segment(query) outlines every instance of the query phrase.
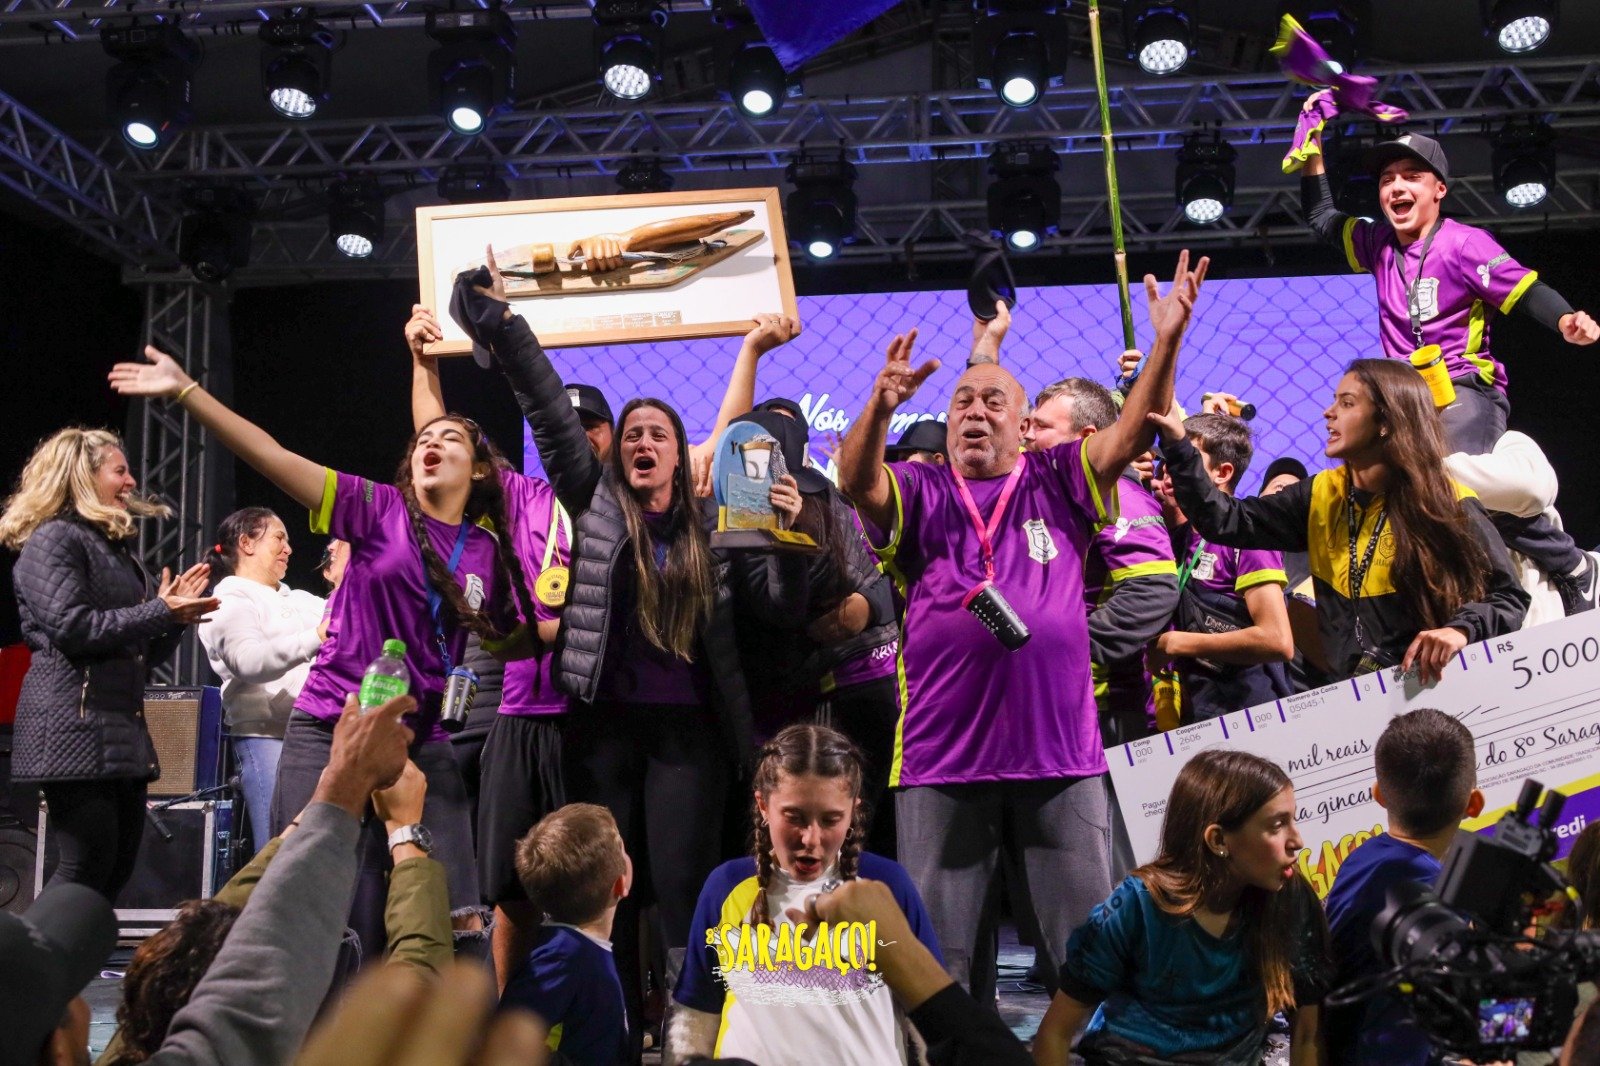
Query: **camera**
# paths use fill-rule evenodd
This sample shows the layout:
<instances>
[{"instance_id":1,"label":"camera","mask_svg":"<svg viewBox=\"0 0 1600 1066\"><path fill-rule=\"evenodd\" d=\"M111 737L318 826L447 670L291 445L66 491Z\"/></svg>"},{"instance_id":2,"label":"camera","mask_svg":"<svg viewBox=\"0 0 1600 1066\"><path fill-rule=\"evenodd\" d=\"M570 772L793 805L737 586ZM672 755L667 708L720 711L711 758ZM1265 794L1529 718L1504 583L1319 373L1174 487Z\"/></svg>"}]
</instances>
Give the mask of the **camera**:
<instances>
[{"instance_id":1,"label":"camera","mask_svg":"<svg viewBox=\"0 0 1600 1066\"><path fill-rule=\"evenodd\" d=\"M1385 907L1373 921L1371 933L1377 955L1391 968L1337 990L1326 1002L1331 1007L1350 1005L1386 991L1397 992L1434 1046L1480 1062L1515 1057L1515 1051L1559 1047L1574 1019L1578 982L1600 976L1600 933L1580 931L1577 896L1549 863L1559 847L1555 831L1565 796L1551 790L1535 823L1533 816L1543 786L1528 779L1514 808L1500 819L1491 838L1460 832L1433 888L1408 881L1389 887Z\"/></svg>"}]
</instances>

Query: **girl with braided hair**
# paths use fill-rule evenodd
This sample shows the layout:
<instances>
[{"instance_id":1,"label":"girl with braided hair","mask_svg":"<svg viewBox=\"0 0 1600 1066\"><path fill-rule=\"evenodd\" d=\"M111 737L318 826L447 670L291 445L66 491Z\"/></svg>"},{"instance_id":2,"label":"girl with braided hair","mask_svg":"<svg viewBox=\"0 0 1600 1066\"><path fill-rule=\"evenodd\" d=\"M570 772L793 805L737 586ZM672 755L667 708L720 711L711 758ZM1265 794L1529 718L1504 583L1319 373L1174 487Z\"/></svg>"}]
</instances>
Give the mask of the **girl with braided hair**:
<instances>
[{"instance_id":1,"label":"girl with braided hair","mask_svg":"<svg viewBox=\"0 0 1600 1066\"><path fill-rule=\"evenodd\" d=\"M761 749L753 780L751 855L722 864L705 882L690 931L692 946L674 995L676 1006L668 1027L664 1061L668 1066L702 1056L745 1059L769 1066L806 1063L870 1064L906 1062L908 1023L877 973L856 967L813 965L802 968L776 948L773 966L724 967L718 961L737 955L736 938L747 935L795 944L814 934L803 927L809 899L860 877L886 883L917 938L939 958L933 927L909 874L895 862L863 850L869 816L862 800L862 758L848 738L827 727L807 723L788 726Z\"/></svg>"},{"instance_id":2,"label":"girl with braided hair","mask_svg":"<svg viewBox=\"0 0 1600 1066\"><path fill-rule=\"evenodd\" d=\"M310 511L312 530L350 542L350 556L343 585L333 603L327 633L286 725L272 810L272 830L278 833L309 800L329 757L333 728L347 696L359 689L365 670L391 638L402 640L417 710L405 723L417 734L412 756L428 782L421 844L447 869L450 903L462 928L475 928L480 903L469 803L439 715L447 676L463 658L469 631L492 649L521 644L516 614L532 617L531 597L514 550L500 472L506 463L473 421L454 414L432 419L414 434L392 485L326 468L288 449L205 391L168 355L146 347L147 363L118 363L109 376L114 389L125 395L172 398L222 443ZM380 957L385 945L383 916L390 847L375 820L363 829L362 868L350 919L367 957Z\"/></svg>"}]
</instances>

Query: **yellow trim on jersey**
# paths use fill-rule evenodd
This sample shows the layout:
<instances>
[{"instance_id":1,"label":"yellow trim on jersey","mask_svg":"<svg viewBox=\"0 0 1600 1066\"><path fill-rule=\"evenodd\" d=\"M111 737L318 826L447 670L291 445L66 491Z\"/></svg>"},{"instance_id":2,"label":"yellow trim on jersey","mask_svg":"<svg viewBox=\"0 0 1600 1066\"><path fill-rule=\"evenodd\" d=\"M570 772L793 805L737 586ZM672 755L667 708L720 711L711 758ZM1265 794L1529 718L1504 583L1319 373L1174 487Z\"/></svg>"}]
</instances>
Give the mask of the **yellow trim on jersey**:
<instances>
[{"instance_id":1,"label":"yellow trim on jersey","mask_svg":"<svg viewBox=\"0 0 1600 1066\"><path fill-rule=\"evenodd\" d=\"M1483 301L1475 299L1472 305L1469 318L1468 336L1462 356L1477 369L1478 376L1487 384L1493 384L1495 377L1495 366L1493 361L1481 358L1476 354L1482 349L1487 319L1487 311Z\"/></svg>"},{"instance_id":2,"label":"yellow trim on jersey","mask_svg":"<svg viewBox=\"0 0 1600 1066\"><path fill-rule=\"evenodd\" d=\"M723 901L718 928L730 925L737 929L749 922L752 909L760 890L758 878L752 876L736 884ZM722 1045L727 1032L730 1009L736 998L730 988L725 993L714 1050L713 1057L721 1057Z\"/></svg>"},{"instance_id":3,"label":"yellow trim on jersey","mask_svg":"<svg viewBox=\"0 0 1600 1066\"><path fill-rule=\"evenodd\" d=\"M1348 264L1353 272L1360 273L1369 272L1361 264L1356 254L1353 236L1354 229L1360 219L1353 216L1347 218L1343 226L1342 241Z\"/></svg>"},{"instance_id":4,"label":"yellow trim on jersey","mask_svg":"<svg viewBox=\"0 0 1600 1066\"><path fill-rule=\"evenodd\" d=\"M1500 305L1498 309L1503 314L1508 314L1538 279L1538 271L1529 271Z\"/></svg>"},{"instance_id":5,"label":"yellow trim on jersey","mask_svg":"<svg viewBox=\"0 0 1600 1066\"><path fill-rule=\"evenodd\" d=\"M1276 584L1286 586L1288 582L1286 573L1283 569L1266 568L1245 574L1241 574L1236 577L1234 588L1235 592L1242 592L1254 587L1265 584Z\"/></svg>"},{"instance_id":6,"label":"yellow trim on jersey","mask_svg":"<svg viewBox=\"0 0 1600 1066\"><path fill-rule=\"evenodd\" d=\"M1176 575L1178 571L1176 563L1171 560L1153 560L1110 571L1107 576L1107 586L1135 578L1151 576Z\"/></svg>"},{"instance_id":7,"label":"yellow trim on jersey","mask_svg":"<svg viewBox=\"0 0 1600 1066\"><path fill-rule=\"evenodd\" d=\"M564 1027L563 1023L558 1022L550 1030L547 1037L546 1043L548 1050L553 1052L558 1050L562 1039Z\"/></svg>"},{"instance_id":8,"label":"yellow trim on jersey","mask_svg":"<svg viewBox=\"0 0 1600 1066\"><path fill-rule=\"evenodd\" d=\"M337 487L337 473L330 467L325 467L323 493L318 508L310 512L310 531L319 534L326 534L330 531L331 518Z\"/></svg>"},{"instance_id":9,"label":"yellow trim on jersey","mask_svg":"<svg viewBox=\"0 0 1600 1066\"><path fill-rule=\"evenodd\" d=\"M1113 506L1108 509L1101 495L1096 474L1090 462L1085 441L1079 445L1080 463L1096 510L1096 531L1115 521L1119 510L1118 499L1116 492L1111 493Z\"/></svg>"}]
</instances>

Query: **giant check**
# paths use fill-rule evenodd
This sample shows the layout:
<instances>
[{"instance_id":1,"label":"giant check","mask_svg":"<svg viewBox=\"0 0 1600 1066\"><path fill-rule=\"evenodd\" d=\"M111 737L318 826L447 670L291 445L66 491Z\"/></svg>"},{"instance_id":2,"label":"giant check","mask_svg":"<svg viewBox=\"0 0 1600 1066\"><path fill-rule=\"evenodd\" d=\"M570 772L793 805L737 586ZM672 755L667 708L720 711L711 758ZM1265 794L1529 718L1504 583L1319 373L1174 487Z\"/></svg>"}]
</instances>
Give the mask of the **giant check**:
<instances>
[{"instance_id":1,"label":"giant check","mask_svg":"<svg viewBox=\"0 0 1600 1066\"><path fill-rule=\"evenodd\" d=\"M1522 780L1531 777L1569 796L1557 828L1563 857L1582 828L1600 816L1600 612L1590 612L1464 648L1434 687L1425 689L1393 668L1108 749L1105 753L1135 854L1141 863L1155 857L1168 792L1183 764L1196 752L1211 747L1231 747L1261 755L1283 766L1294 781L1299 827L1305 842L1299 865L1320 896L1326 894L1342 861L1353 847L1385 829L1385 811L1372 799L1373 753L1378 736L1392 716L1419 707L1435 707L1455 716L1472 730L1476 743L1479 785L1487 800L1483 815L1464 823L1464 828L1486 832L1515 802Z\"/></svg>"}]
</instances>

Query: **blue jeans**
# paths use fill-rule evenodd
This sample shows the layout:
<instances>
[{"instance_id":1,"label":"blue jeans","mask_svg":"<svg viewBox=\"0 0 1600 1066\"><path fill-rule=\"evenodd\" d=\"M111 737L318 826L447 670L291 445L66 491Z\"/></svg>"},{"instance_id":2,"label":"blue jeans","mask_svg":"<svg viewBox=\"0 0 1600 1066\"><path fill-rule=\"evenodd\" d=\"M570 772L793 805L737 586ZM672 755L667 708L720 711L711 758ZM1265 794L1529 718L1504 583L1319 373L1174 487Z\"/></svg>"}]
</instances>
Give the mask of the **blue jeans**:
<instances>
[{"instance_id":1,"label":"blue jeans","mask_svg":"<svg viewBox=\"0 0 1600 1066\"><path fill-rule=\"evenodd\" d=\"M258 851L271 839L270 820L272 799L276 781L279 758L283 745L282 739L254 736L242 736L231 739L239 768L242 791L249 816L253 851Z\"/></svg>"}]
</instances>

